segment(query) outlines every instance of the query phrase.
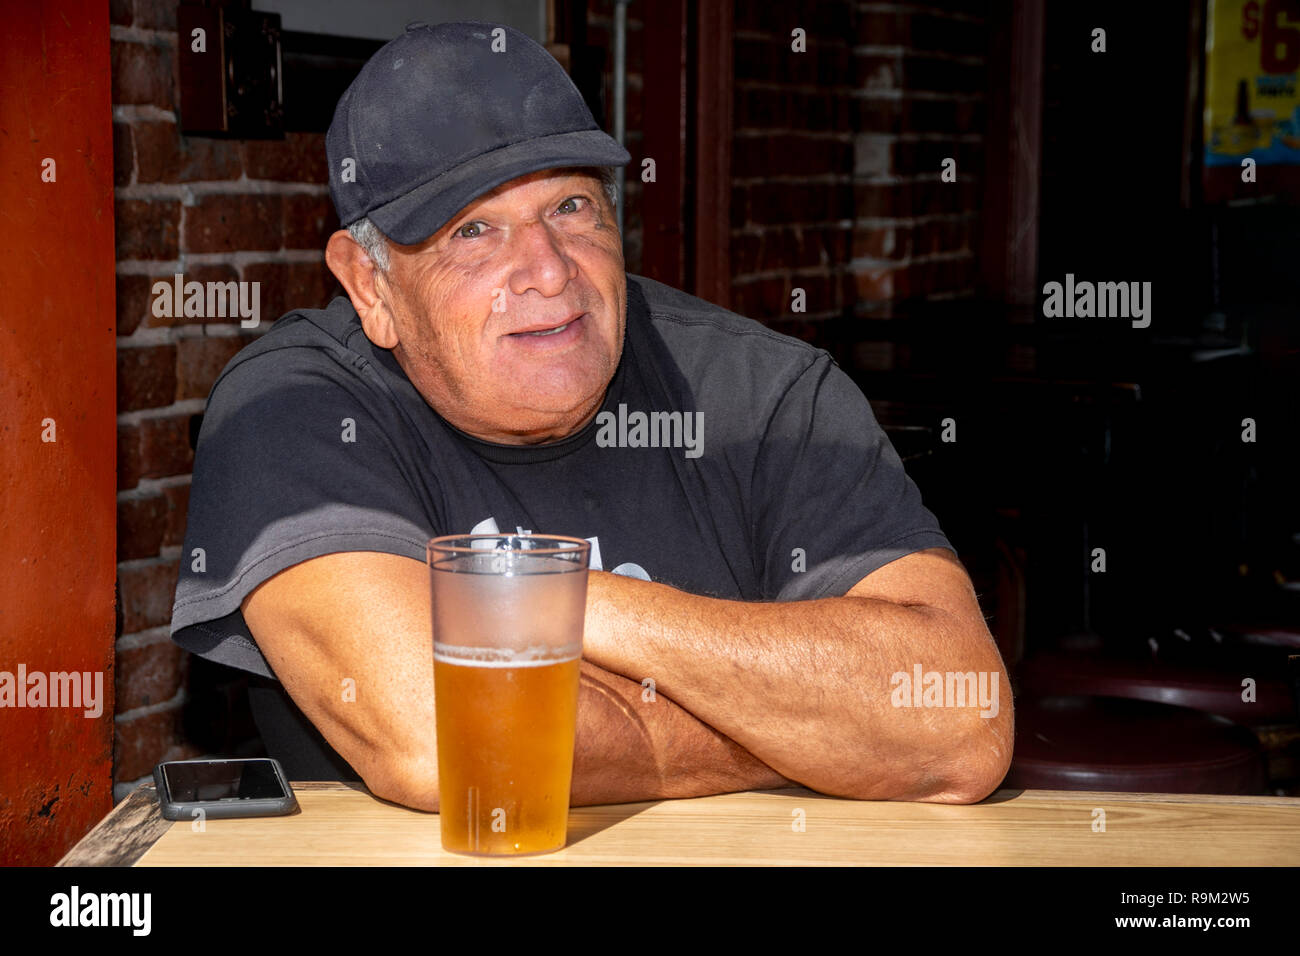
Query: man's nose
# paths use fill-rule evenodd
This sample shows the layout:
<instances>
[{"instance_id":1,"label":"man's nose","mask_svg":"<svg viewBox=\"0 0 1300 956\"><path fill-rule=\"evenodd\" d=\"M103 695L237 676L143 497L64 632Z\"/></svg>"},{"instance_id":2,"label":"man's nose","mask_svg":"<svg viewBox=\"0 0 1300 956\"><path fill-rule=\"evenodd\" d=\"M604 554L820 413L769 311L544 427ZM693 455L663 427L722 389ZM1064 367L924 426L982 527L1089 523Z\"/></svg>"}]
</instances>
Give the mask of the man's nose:
<instances>
[{"instance_id":1,"label":"man's nose","mask_svg":"<svg viewBox=\"0 0 1300 956\"><path fill-rule=\"evenodd\" d=\"M547 296L558 294L577 273L576 263L567 253L564 236L543 220L532 220L516 228L510 239L514 260L510 282L511 292L520 296L533 288Z\"/></svg>"}]
</instances>

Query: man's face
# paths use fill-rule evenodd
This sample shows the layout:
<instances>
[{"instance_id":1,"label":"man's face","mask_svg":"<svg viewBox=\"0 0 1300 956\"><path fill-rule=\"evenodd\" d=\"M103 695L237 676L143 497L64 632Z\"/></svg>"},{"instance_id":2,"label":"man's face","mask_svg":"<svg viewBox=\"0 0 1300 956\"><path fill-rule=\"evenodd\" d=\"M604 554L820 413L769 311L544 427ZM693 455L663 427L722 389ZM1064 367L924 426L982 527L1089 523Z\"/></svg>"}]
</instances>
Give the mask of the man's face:
<instances>
[{"instance_id":1,"label":"man's face","mask_svg":"<svg viewBox=\"0 0 1300 956\"><path fill-rule=\"evenodd\" d=\"M626 278L619 233L599 179L582 171L561 169L540 172L516 179L477 199L428 240L415 246L392 246L390 275L378 279L377 290L392 314L398 340L393 355L428 402L452 424L477 437L510 444L555 440L581 427L598 409L621 355L625 325Z\"/></svg>"}]
</instances>

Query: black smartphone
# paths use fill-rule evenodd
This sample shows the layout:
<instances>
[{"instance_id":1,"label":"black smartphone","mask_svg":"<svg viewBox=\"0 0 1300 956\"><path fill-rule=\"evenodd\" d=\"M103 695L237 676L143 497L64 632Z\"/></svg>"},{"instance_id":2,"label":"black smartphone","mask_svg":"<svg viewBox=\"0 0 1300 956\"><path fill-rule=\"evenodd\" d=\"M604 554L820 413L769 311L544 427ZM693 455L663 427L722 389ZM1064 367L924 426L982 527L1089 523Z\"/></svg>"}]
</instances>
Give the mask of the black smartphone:
<instances>
[{"instance_id":1,"label":"black smartphone","mask_svg":"<svg viewBox=\"0 0 1300 956\"><path fill-rule=\"evenodd\" d=\"M198 818L227 818L282 815L294 812L299 806L281 766L274 758L249 758L245 759L203 759L165 762L156 765L153 772L163 817L169 820L190 820Z\"/></svg>"}]
</instances>

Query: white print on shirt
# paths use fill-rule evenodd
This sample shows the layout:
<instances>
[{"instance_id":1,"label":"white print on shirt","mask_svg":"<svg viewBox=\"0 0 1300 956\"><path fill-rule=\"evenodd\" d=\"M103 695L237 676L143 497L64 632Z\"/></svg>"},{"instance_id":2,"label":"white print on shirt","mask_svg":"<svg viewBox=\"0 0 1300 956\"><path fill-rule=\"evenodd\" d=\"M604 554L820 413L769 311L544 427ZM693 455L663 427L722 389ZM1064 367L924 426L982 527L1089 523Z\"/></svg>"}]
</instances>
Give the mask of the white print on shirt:
<instances>
[{"instance_id":1,"label":"white print on shirt","mask_svg":"<svg viewBox=\"0 0 1300 956\"><path fill-rule=\"evenodd\" d=\"M637 563L625 562L612 569L612 573L647 581L653 580L649 574ZM589 570L603 570L603 566L598 536L585 538L591 545ZM501 534L494 516L490 516L477 523L471 530L470 534ZM516 533L520 535L533 534L531 530L516 526Z\"/></svg>"}]
</instances>

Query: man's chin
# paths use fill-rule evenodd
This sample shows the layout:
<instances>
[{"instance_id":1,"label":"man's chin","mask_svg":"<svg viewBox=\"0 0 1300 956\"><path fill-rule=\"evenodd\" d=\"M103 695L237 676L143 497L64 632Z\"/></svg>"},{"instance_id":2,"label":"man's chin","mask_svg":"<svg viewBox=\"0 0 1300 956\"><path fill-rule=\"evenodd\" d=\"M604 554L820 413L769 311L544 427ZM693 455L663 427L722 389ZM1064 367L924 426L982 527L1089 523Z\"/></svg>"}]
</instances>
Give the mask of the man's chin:
<instances>
[{"instance_id":1,"label":"man's chin","mask_svg":"<svg viewBox=\"0 0 1300 956\"><path fill-rule=\"evenodd\" d=\"M589 406L603 396L613 376L604 374L605 361L602 357L554 364L549 367L526 369L519 374L503 378L512 385L501 398L504 402L515 405L522 411L543 415L563 416Z\"/></svg>"},{"instance_id":2,"label":"man's chin","mask_svg":"<svg viewBox=\"0 0 1300 956\"><path fill-rule=\"evenodd\" d=\"M593 398L565 408L531 407L521 409L517 420L533 428L544 428L551 425L560 426L571 424L575 430L595 414L601 403L601 396L594 396Z\"/></svg>"},{"instance_id":3,"label":"man's chin","mask_svg":"<svg viewBox=\"0 0 1300 956\"><path fill-rule=\"evenodd\" d=\"M516 405L515 411L510 417L510 430L521 437L529 436L526 441L556 441L581 429L596 415L602 403L606 386L602 386L596 394L588 393L584 398L575 401L571 396L555 396L549 399L544 395L527 395L528 402L526 406ZM523 396L514 395L516 403Z\"/></svg>"}]
</instances>

